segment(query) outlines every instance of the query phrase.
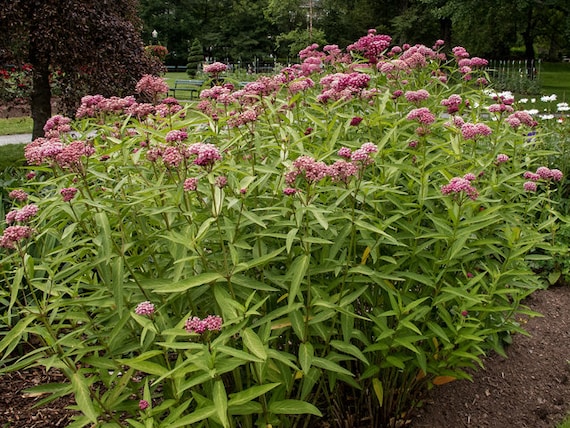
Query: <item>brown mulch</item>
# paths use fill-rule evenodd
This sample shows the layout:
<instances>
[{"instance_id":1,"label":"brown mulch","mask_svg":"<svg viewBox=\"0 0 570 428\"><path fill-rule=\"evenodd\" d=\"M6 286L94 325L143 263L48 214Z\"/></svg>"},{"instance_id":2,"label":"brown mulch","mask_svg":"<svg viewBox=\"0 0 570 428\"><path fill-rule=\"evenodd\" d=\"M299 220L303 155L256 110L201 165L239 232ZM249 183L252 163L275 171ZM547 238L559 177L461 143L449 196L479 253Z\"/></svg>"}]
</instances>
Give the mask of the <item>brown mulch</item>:
<instances>
[{"instance_id":1,"label":"brown mulch","mask_svg":"<svg viewBox=\"0 0 570 428\"><path fill-rule=\"evenodd\" d=\"M484 360L485 368L474 373L472 381L458 381L434 388L425 399L424 405L413 414L408 428L553 428L570 413L570 287L554 287L536 292L526 302L530 308L544 315L527 321L524 327L532 336L517 335L507 350L508 359L494 354ZM64 382L63 376L53 369L46 373L40 367L0 376L0 427L19 428L37 428L64 427L71 422L72 411L65 408L74 404L72 397L62 398L45 406L34 409L34 405L43 396L26 394L24 389L43 383Z\"/></svg>"}]
</instances>

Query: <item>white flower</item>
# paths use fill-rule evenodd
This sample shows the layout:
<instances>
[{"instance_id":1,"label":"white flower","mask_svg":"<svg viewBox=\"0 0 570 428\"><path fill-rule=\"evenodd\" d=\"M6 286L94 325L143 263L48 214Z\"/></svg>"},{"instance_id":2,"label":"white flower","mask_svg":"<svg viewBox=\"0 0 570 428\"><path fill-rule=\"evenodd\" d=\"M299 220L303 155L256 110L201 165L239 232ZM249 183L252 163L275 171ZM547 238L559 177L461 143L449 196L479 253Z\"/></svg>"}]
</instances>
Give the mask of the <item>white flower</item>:
<instances>
[{"instance_id":1,"label":"white flower","mask_svg":"<svg viewBox=\"0 0 570 428\"><path fill-rule=\"evenodd\" d=\"M555 101L557 99L557 95L555 94L553 94L549 96L543 96L541 97L541 101L546 102Z\"/></svg>"},{"instance_id":2,"label":"white flower","mask_svg":"<svg viewBox=\"0 0 570 428\"><path fill-rule=\"evenodd\" d=\"M568 111L570 110L570 106L565 102L561 103L558 103L557 106L557 110L560 112Z\"/></svg>"},{"instance_id":3,"label":"white flower","mask_svg":"<svg viewBox=\"0 0 570 428\"><path fill-rule=\"evenodd\" d=\"M535 103L536 102L536 98L531 98L531 103Z\"/></svg>"},{"instance_id":4,"label":"white flower","mask_svg":"<svg viewBox=\"0 0 570 428\"><path fill-rule=\"evenodd\" d=\"M530 110L525 110L528 114L533 115L535 115L539 113L539 110L537 109L528 109Z\"/></svg>"},{"instance_id":5,"label":"white flower","mask_svg":"<svg viewBox=\"0 0 570 428\"><path fill-rule=\"evenodd\" d=\"M521 98L519 101L519 103L523 103L523 104L528 102L528 99L526 98Z\"/></svg>"},{"instance_id":6,"label":"white flower","mask_svg":"<svg viewBox=\"0 0 570 428\"><path fill-rule=\"evenodd\" d=\"M550 120L554 118L554 115L550 114L545 114L538 116L543 120Z\"/></svg>"}]
</instances>

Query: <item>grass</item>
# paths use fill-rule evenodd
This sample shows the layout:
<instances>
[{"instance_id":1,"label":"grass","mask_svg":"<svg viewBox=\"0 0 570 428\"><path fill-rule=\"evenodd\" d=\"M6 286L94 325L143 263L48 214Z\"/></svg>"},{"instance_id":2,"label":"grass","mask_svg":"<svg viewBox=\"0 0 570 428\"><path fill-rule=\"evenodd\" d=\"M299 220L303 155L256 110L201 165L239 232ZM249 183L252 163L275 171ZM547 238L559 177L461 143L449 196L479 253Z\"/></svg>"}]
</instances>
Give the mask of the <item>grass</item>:
<instances>
[{"instance_id":1,"label":"grass","mask_svg":"<svg viewBox=\"0 0 570 428\"><path fill-rule=\"evenodd\" d=\"M0 119L0 135L8 135L28 133L32 132L33 123L31 117L17 117L15 118L4 118Z\"/></svg>"},{"instance_id":2,"label":"grass","mask_svg":"<svg viewBox=\"0 0 570 428\"><path fill-rule=\"evenodd\" d=\"M0 175L2 175L1 172L12 168L22 166L25 164L24 149L25 144L8 144L0 146Z\"/></svg>"},{"instance_id":3,"label":"grass","mask_svg":"<svg viewBox=\"0 0 570 428\"><path fill-rule=\"evenodd\" d=\"M544 95L557 94L557 102L568 102L570 99L570 63L543 63L540 72L540 79L542 92Z\"/></svg>"}]
</instances>

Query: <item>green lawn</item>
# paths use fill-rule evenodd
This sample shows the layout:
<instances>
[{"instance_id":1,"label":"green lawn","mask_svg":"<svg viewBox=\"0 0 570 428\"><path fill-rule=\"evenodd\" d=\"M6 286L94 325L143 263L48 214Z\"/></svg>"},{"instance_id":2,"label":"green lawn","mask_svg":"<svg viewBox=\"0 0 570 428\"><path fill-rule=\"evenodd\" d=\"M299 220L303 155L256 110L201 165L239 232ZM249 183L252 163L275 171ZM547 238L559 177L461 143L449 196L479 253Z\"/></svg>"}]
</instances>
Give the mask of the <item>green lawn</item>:
<instances>
[{"instance_id":1,"label":"green lawn","mask_svg":"<svg viewBox=\"0 0 570 428\"><path fill-rule=\"evenodd\" d=\"M557 102L570 102L570 63L542 63L539 76L542 90L542 94L546 95L557 94Z\"/></svg>"},{"instance_id":2,"label":"green lawn","mask_svg":"<svg viewBox=\"0 0 570 428\"><path fill-rule=\"evenodd\" d=\"M31 117L19 117L17 118L4 118L0 119L0 135L7 135L20 134L31 133L33 124Z\"/></svg>"}]
</instances>

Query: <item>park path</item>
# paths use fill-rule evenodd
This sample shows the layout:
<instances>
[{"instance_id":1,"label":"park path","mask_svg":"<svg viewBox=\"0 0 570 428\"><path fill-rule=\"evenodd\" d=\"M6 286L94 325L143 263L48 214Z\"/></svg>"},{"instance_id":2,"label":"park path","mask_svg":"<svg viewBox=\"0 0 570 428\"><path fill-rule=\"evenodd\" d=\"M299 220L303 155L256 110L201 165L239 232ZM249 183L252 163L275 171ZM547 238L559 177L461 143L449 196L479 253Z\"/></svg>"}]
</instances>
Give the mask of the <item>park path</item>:
<instances>
[{"instance_id":1,"label":"park path","mask_svg":"<svg viewBox=\"0 0 570 428\"><path fill-rule=\"evenodd\" d=\"M8 135L0 136L0 146L8 144L13 144L28 143L32 141L32 134L15 134L13 135Z\"/></svg>"}]
</instances>

